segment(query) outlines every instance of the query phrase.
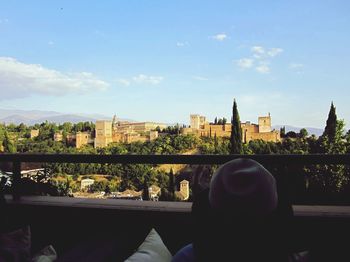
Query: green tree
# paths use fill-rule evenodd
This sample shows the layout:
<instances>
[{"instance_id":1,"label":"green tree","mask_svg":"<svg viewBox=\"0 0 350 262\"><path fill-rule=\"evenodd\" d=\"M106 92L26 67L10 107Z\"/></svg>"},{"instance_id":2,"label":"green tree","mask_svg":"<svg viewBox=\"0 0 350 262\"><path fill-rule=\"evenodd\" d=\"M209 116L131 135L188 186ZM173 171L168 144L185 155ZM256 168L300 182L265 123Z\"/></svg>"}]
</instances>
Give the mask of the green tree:
<instances>
[{"instance_id":1,"label":"green tree","mask_svg":"<svg viewBox=\"0 0 350 262\"><path fill-rule=\"evenodd\" d=\"M27 129L26 125L23 123L21 123L17 126L16 131L20 133L24 133Z\"/></svg>"},{"instance_id":2,"label":"green tree","mask_svg":"<svg viewBox=\"0 0 350 262\"><path fill-rule=\"evenodd\" d=\"M149 200L149 184L148 180L149 180L147 176L144 179L143 187L142 198L144 200Z\"/></svg>"},{"instance_id":3,"label":"green tree","mask_svg":"<svg viewBox=\"0 0 350 262\"><path fill-rule=\"evenodd\" d=\"M4 151L8 153L16 153L17 151L17 150L16 146L14 142L10 137L7 131L5 131L4 135L4 139L3 143Z\"/></svg>"},{"instance_id":4,"label":"green tree","mask_svg":"<svg viewBox=\"0 0 350 262\"><path fill-rule=\"evenodd\" d=\"M168 187L169 197L170 199L168 200L174 201L175 199L175 190L176 192L175 188L176 184L175 186L175 177L173 171L173 169L171 169L169 173L169 183Z\"/></svg>"},{"instance_id":5,"label":"green tree","mask_svg":"<svg viewBox=\"0 0 350 262\"><path fill-rule=\"evenodd\" d=\"M346 144L346 153L348 153L349 155L350 151L350 130L348 130L345 136Z\"/></svg>"},{"instance_id":6,"label":"green tree","mask_svg":"<svg viewBox=\"0 0 350 262\"><path fill-rule=\"evenodd\" d=\"M304 128L302 128L301 130L300 128L299 135L298 134L299 138L305 139L308 135L308 133L306 129Z\"/></svg>"},{"instance_id":7,"label":"green tree","mask_svg":"<svg viewBox=\"0 0 350 262\"><path fill-rule=\"evenodd\" d=\"M2 145L5 138L5 135L6 129L5 125L1 124L0 125L0 147L1 149L1 145Z\"/></svg>"},{"instance_id":8,"label":"green tree","mask_svg":"<svg viewBox=\"0 0 350 262\"><path fill-rule=\"evenodd\" d=\"M311 167L309 172L308 181L312 190L325 196L330 199L337 193L341 192L349 182L349 178L346 174L346 168L342 165L337 165L332 164L328 165L318 165ZM346 154L346 142L344 134L344 129L345 125L343 120L337 120L336 112L333 103L332 103L323 135L318 139L318 153L329 154Z\"/></svg>"},{"instance_id":9,"label":"green tree","mask_svg":"<svg viewBox=\"0 0 350 262\"><path fill-rule=\"evenodd\" d=\"M337 120L336 125L335 133L330 136L327 135L327 134L320 137L321 149L322 153L329 154L344 154L346 150L346 134L344 137L344 130L345 124L343 120Z\"/></svg>"},{"instance_id":10,"label":"green tree","mask_svg":"<svg viewBox=\"0 0 350 262\"><path fill-rule=\"evenodd\" d=\"M293 131L290 131L285 134L285 138L297 138L297 133Z\"/></svg>"},{"instance_id":11,"label":"green tree","mask_svg":"<svg viewBox=\"0 0 350 262\"><path fill-rule=\"evenodd\" d=\"M91 193L97 192L101 192L105 190L108 184L108 182L106 181L95 181L91 186L90 184L88 191Z\"/></svg>"},{"instance_id":12,"label":"green tree","mask_svg":"<svg viewBox=\"0 0 350 262\"><path fill-rule=\"evenodd\" d=\"M280 134L281 138L284 138L286 134L286 130L284 125L283 127L280 128Z\"/></svg>"},{"instance_id":13,"label":"green tree","mask_svg":"<svg viewBox=\"0 0 350 262\"><path fill-rule=\"evenodd\" d=\"M241 154L243 153L242 140L242 135L241 124L239 114L238 112L236 100L234 98L232 115L231 124L231 135L230 140L231 144L230 151L231 154Z\"/></svg>"},{"instance_id":14,"label":"green tree","mask_svg":"<svg viewBox=\"0 0 350 262\"><path fill-rule=\"evenodd\" d=\"M336 107L335 109L334 105L332 101L331 105L327 120L325 129L323 135L327 137L329 142L331 143L334 142L336 134L337 124Z\"/></svg>"}]
</instances>

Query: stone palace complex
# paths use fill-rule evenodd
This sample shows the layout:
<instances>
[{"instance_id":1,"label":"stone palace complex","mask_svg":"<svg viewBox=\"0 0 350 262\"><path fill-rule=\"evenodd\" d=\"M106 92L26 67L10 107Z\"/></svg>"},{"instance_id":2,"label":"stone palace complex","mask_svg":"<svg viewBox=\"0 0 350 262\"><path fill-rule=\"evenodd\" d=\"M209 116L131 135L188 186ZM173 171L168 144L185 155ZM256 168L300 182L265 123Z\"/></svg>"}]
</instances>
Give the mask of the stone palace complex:
<instances>
[{"instance_id":1,"label":"stone palace complex","mask_svg":"<svg viewBox=\"0 0 350 262\"><path fill-rule=\"evenodd\" d=\"M244 123L241 123L242 137L243 143L247 143L252 140L256 140L260 139L266 141L277 142L281 140L279 131L272 130L271 125L271 118L270 114L267 116L263 116L258 118L258 124L254 124L248 121ZM231 123L217 124L212 123L208 123L205 116L196 115L196 114L194 115L190 115L190 127L181 129L182 134L194 134L198 136L202 136L213 137L215 136L220 137L230 136L231 132Z\"/></svg>"},{"instance_id":2,"label":"stone palace complex","mask_svg":"<svg viewBox=\"0 0 350 262\"><path fill-rule=\"evenodd\" d=\"M88 144L93 144L95 148L102 148L113 142L129 143L139 141L143 142L147 141L151 141L155 139L159 136L159 131L164 129L168 126L164 123L146 122L140 122L118 121L114 115L113 120L100 120L96 121L94 134L87 132L78 132L75 134L67 134L64 139L62 132L55 133L53 137L54 141L63 141L65 138L69 144L75 145L76 149ZM180 133L184 135L191 134L200 137L229 137L231 133L231 123L210 123L206 121L206 117L196 114L192 114L190 117L190 126L181 128ZM242 135L242 142L247 143L252 140L260 139L266 141L277 142L281 140L280 131L272 130L271 125L271 117L270 114L267 116L258 117L258 124L254 124L249 122L241 123ZM39 135L39 130L31 130L31 138L35 137Z\"/></svg>"}]
</instances>

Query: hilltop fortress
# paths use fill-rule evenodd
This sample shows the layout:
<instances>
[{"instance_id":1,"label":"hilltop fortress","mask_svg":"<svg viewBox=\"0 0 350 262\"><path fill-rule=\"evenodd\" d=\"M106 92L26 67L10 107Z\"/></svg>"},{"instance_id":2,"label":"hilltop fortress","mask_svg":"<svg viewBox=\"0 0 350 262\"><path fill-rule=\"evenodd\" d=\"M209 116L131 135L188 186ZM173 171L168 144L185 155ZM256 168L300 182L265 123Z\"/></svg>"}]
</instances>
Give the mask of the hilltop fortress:
<instances>
[{"instance_id":1,"label":"hilltop fortress","mask_svg":"<svg viewBox=\"0 0 350 262\"><path fill-rule=\"evenodd\" d=\"M151 141L159 137L159 133L158 132L167 128L167 125L163 123L147 122L139 122L117 121L116 116L114 116L112 121L108 120L97 120L95 126L95 132L86 132L68 133L64 138L62 131L55 133L53 138L55 142L66 140L66 142L78 148L88 144L93 144L95 148L103 148L114 142L126 143ZM231 134L231 123L221 122L223 123L210 123L206 121L206 117L196 114L190 114L190 126L181 128L180 133L184 135L191 134L201 137L229 137ZM249 122L241 123L242 135L242 142L247 143L252 140L256 140L260 139L266 141L276 142L281 141L280 132L272 129L271 126L271 117L269 113L268 116L264 116L258 117L258 124L254 124ZM33 138L39 135L39 130L32 130L30 136Z\"/></svg>"},{"instance_id":2,"label":"hilltop fortress","mask_svg":"<svg viewBox=\"0 0 350 262\"><path fill-rule=\"evenodd\" d=\"M193 134L202 137L229 137L231 134L231 123L218 124L212 123L208 123L205 116L203 116L196 114L192 114L190 117L190 127L181 129L181 134ZM254 124L248 121L244 123L241 123L242 135L242 142L247 143L252 140L260 139L266 141L276 142L281 141L280 132L271 129L271 117L269 112L268 116L264 116L258 117L258 124Z\"/></svg>"}]
</instances>

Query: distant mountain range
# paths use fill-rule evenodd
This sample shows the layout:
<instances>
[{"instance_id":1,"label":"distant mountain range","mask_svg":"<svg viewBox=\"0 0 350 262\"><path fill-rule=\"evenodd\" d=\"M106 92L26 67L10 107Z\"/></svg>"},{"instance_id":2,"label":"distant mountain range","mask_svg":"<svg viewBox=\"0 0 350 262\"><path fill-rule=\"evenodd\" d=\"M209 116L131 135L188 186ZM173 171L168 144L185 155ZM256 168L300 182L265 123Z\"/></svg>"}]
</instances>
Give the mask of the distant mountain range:
<instances>
[{"instance_id":1,"label":"distant mountain range","mask_svg":"<svg viewBox=\"0 0 350 262\"><path fill-rule=\"evenodd\" d=\"M11 124L9 123L18 124L23 123L27 125L33 125L37 123L41 123L46 121L50 122L59 123L69 122L74 123L89 121L95 122L97 120L105 120L109 119L112 120L112 116L107 116L96 114L69 114L52 111L28 110L16 110L0 109L0 123ZM123 121L131 121L128 119L117 119Z\"/></svg>"},{"instance_id":2,"label":"distant mountain range","mask_svg":"<svg viewBox=\"0 0 350 262\"><path fill-rule=\"evenodd\" d=\"M298 127L286 125L276 125L271 127L276 130L280 130L281 127L285 127L286 131L286 132L293 131L297 133L304 127ZM307 127L304 128L308 131L309 136L310 135L314 134L314 135L318 136L322 135L324 130L319 128Z\"/></svg>"}]
</instances>

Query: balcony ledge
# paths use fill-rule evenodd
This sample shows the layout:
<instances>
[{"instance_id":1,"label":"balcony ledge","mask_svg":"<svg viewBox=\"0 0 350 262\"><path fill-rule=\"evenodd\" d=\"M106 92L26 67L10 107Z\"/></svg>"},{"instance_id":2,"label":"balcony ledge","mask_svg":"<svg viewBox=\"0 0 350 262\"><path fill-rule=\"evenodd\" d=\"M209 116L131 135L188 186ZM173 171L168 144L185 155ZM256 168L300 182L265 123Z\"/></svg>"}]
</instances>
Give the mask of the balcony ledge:
<instances>
[{"instance_id":1,"label":"balcony ledge","mask_svg":"<svg viewBox=\"0 0 350 262\"><path fill-rule=\"evenodd\" d=\"M40 196L22 196L20 200L13 200L11 196L6 196L7 203L10 205L31 206L66 207L77 208L100 209L109 210L107 209L126 211L145 211L175 213L190 213L192 204L191 202L172 202L158 201L160 202L150 201L124 200L114 199L96 199L80 198L62 197ZM293 205L294 215L297 217L323 217L346 218L350 218L350 206L327 206Z\"/></svg>"},{"instance_id":2,"label":"balcony ledge","mask_svg":"<svg viewBox=\"0 0 350 262\"><path fill-rule=\"evenodd\" d=\"M153 201L124 200L114 199L98 199L63 197L41 196L21 196L21 200L13 200L11 196L6 196L6 200L8 205L41 206L64 207L82 208L97 209L111 209L115 210L136 211L170 212L183 213L188 213L191 211L191 207L192 203L188 202L169 202L161 201L157 202Z\"/></svg>"}]
</instances>

